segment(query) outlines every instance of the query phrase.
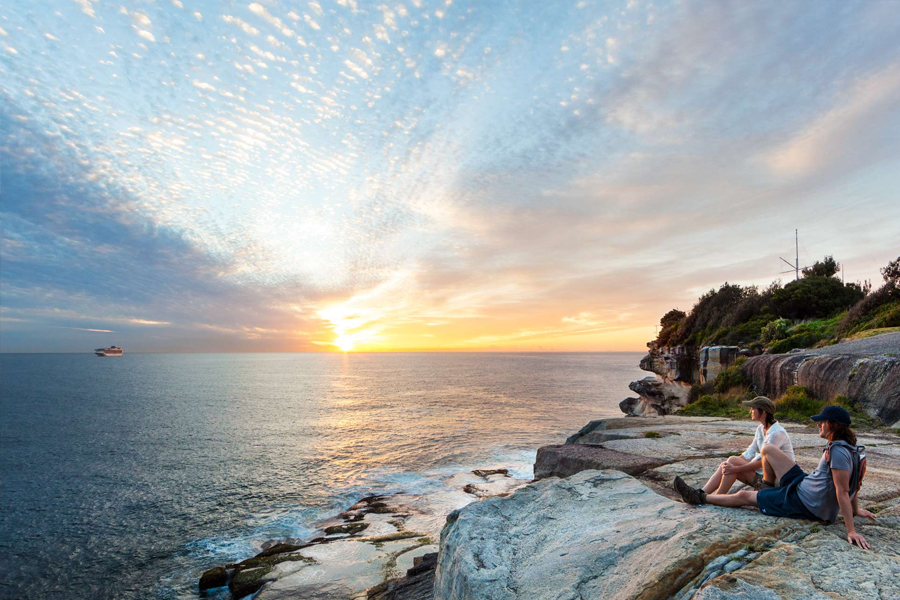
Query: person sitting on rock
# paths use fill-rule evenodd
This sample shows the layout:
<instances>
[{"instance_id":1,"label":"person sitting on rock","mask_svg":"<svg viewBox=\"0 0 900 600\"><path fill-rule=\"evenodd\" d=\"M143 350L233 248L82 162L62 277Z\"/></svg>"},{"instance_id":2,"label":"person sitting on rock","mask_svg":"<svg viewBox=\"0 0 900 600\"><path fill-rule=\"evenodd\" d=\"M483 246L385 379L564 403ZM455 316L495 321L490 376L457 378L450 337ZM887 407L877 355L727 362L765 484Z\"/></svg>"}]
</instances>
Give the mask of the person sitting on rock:
<instances>
[{"instance_id":1,"label":"person sitting on rock","mask_svg":"<svg viewBox=\"0 0 900 600\"><path fill-rule=\"evenodd\" d=\"M689 486L679 477L675 477L674 486L685 502L695 505L708 504L728 507L757 506L765 515L834 522L840 512L846 526L848 542L869 550L870 546L863 536L855 531L853 516L876 518L872 513L858 507L857 489L849 489L856 451L856 435L850 427L851 419L847 410L837 406L826 406L820 414L812 417L818 424L819 436L829 441L816 471L808 475L789 457L774 445L764 444L761 450L763 456L781 482L781 487L756 490L742 490L734 494L709 494Z\"/></svg>"},{"instance_id":2,"label":"person sitting on rock","mask_svg":"<svg viewBox=\"0 0 900 600\"><path fill-rule=\"evenodd\" d=\"M736 480L757 488L764 487L774 487L777 483L776 476L761 453L761 449L766 443L776 447L793 461L794 453L791 440L786 430L773 418L777 407L768 397L758 396L752 400L743 402L744 406L750 408L751 419L759 423L752 442L745 452L739 456L732 456L722 462L700 491L707 493L727 494Z\"/></svg>"}]
</instances>

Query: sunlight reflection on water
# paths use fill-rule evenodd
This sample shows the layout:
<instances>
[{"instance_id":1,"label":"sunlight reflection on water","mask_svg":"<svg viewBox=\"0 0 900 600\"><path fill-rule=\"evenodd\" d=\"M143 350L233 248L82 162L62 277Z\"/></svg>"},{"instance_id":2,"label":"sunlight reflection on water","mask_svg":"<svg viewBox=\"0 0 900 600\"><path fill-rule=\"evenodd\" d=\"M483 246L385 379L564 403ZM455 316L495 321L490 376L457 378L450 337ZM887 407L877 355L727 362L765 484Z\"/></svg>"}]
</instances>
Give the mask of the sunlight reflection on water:
<instances>
[{"instance_id":1,"label":"sunlight reflection on water","mask_svg":"<svg viewBox=\"0 0 900 600\"><path fill-rule=\"evenodd\" d=\"M560 442L592 418L619 415L617 403L628 394L627 383L641 375L636 366L641 354L586 354L128 355L110 362L87 355L3 355L2 426L3 507L0 552L4 558L3 598L69 598L73 589L85 597L148 598L194 598L198 573L212 564L247 557L268 539L310 536L313 522L347 507L365 494L387 492L429 493L444 490L455 473L473 468L508 467L519 477L529 478L537 446Z\"/></svg>"}]
</instances>

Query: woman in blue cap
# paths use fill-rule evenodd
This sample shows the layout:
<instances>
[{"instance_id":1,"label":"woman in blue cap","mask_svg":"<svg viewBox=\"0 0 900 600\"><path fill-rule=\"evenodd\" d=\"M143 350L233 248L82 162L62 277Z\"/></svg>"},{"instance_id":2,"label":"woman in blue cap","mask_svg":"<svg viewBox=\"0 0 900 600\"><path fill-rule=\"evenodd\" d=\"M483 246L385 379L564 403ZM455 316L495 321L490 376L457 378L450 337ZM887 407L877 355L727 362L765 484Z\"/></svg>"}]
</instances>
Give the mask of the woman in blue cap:
<instances>
[{"instance_id":1,"label":"woman in blue cap","mask_svg":"<svg viewBox=\"0 0 900 600\"><path fill-rule=\"evenodd\" d=\"M686 502L695 505L707 503L720 506L758 506L763 513L771 516L818 520L834 522L838 514L842 515L847 531L848 542L869 550L870 546L863 536L855 531L853 516L860 516L876 519L872 513L858 507L857 489L851 489L850 483L857 460L856 434L852 431L850 414L839 406L826 406L820 414L811 418L818 422L819 436L828 441L822 459L814 472L808 475L790 458L776 447L766 443L761 449L762 455L781 482L781 487L759 490L743 490L733 494L709 494L690 487L679 477L675 478L674 487Z\"/></svg>"}]
</instances>

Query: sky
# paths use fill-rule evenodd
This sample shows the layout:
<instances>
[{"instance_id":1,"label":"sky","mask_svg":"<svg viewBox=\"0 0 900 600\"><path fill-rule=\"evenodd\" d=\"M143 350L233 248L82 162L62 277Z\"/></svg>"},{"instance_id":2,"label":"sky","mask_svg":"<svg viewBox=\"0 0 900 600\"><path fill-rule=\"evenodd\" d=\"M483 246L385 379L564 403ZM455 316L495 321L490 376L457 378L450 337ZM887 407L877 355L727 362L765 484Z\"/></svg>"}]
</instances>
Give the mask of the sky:
<instances>
[{"instance_id":1,"label":"sky","mask_svg":"<svg viewBox=\"0 0 900 600\"><path fill-rule=\"evenodd\" d=\"M900 254L900 23L895 2L454 1L450 0L259 2L57 0L53 2L0 0L0 349L4 352L81 352L116 343L128 352L339 351L623 351L644 349L661 315L673 307L688 310L701 294L726 282L757 286L792 279L780 257L793 261L795 228L799 230L801 266L833 254L848 280L880 280L878 269Z\"/></svg>"}]
</instances>

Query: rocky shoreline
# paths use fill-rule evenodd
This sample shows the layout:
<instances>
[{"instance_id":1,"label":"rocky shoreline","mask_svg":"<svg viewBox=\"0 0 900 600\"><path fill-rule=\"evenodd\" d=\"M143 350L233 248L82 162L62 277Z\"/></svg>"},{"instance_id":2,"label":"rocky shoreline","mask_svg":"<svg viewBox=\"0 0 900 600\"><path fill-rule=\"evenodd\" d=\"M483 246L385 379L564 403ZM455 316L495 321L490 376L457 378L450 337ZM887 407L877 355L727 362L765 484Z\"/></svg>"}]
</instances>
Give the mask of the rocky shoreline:
<instances>
[{"instance_id":1,"label":"rocky shoreline","mask_svg":"<svg viewBox=\"0 0 900 600\"><path fill-rule=\"evenodd\" d=\"M708 382L742 354L738 348L704 348L695 359L691 350L652 348L640 365L657 376L631 385L642 396L622 402L631 416L592 421L561 444L538 449L532 481L515 480L501 469L460 474L456 495L439 503L444 510L424 510L424 497L401 495L365 497L348 510L320 524L322 535L306 541L290 540L269 544L254 558L206 571L200 589L228 585L234 599L255 593L258 600L298 598L325 600L478 600L620 598L640 600L845 598L853 600L900 598L900 435L886 430L858 432L868 454L868 468L859 503L879 516L876 522L856 520L856 528L873 544L871 552L847 544L844 525L767 517L757 510L688 506L670 488L675 474L698 486L725 457L741 452L748 445L756 423L725 418L666 416L685 404L692 385ZM894 414L899 362L894 356L807 355L796 353L749 359L765 393L772 372L781 374L772 387L817 373L816 360L851 366L854 372L829 375L832 387L845 383L868 398L865 410L874 416ZM798 463L806 472L816 468L824 443L814 430L801 424L783 423L792 437Z\"/></svg>"},{"instance_id":2,"label":"rocky shoreline","mask_svg":"<svg viewBox=\"0 0 900 600\"><path fill-rule=\"evenodd\" d=\"M478 498L507 495L528 482L511 476L506 469L482 469L467 473L461 473L451 478L449 491L425 495L400 493L364 497L346 510L317 524L318 534L307 540L291 539L266 542L258 554L240 562L216 566L202 573L198 585L202 596L226 587L234 600L255 594L256 600L277 600L291 598L339 599L343 600L367 598L367 590L381 590L379 598L389 598L394 586L388 585L406 572L423 573L433 581L433 569L438 550L437 541L447 513ZM409 593L414 586L404 586L404 593Z\"/></svg>"}]
</instances>

